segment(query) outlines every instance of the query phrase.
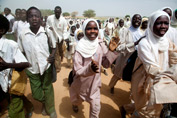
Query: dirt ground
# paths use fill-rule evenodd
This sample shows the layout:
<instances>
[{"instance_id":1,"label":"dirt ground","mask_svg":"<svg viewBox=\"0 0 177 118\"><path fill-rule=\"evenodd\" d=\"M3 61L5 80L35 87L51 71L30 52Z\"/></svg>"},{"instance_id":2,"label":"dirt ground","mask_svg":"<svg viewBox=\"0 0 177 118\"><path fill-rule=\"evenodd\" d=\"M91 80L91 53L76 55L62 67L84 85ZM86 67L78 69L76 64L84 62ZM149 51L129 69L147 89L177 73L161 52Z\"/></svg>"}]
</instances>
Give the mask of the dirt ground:
<instances>
[{"instance_id":1,"label":"dirt ground","mask_svg":"<svg viewBox=\"0 0 177 118\"><path fill-rule=\"evenodd\" d=\"M108 72L108 76L101 74L102 83L101 94L101 105L100 118L121 118L120 114L119 107L120 106L124 104L129 103L130 85L130 84L131 83L120 80L120 82L119 80L115 87L115 92L113 96L110 92L110 89L108 85L108 84L112 76L111 70L110 68L106 71ZM61 70L57 75L57 81L53 84L54 88L55 96L55 106L58 118L89 118L89 105L87 102L83 102L81 106L79 106L79 112L77 113L73 112L72 107L70 100L69 93L69 87L67 82L68 80L67 78L69 73L71 69L66 67L66 60L64 59L63 63L62 61L62 66ZM49 118L49 116L44 116L41 114L42 104L32 98L31 90L30 85L28 80L28 82L27 87L25 95L31 100L34 106L34 111L32 117L33 118ZM0 117L2 118L6 118L7 114L7 110L3 113L5 114Z\"/></svg>"}]
</instances>

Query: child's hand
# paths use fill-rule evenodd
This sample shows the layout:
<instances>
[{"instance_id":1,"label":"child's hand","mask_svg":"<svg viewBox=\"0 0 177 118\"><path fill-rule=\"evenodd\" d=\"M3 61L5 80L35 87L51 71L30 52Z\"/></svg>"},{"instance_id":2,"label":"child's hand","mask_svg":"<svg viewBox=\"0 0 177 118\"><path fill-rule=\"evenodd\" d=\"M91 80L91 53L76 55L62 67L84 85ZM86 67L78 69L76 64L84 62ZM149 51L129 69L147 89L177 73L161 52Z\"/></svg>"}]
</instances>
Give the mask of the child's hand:
<instances>
[{"instance_id":1,"label":"child's hand","mask_svg":"<svg viewBox=\"0 0 177 118\"><path fill-rule=\"evenodd\" d=\"M96 73L99 73L99 68L95 61L93 60L92 59L91 66L92 70Z\"/></svg>"},{"instance_id":2,"label":"child's hand","mask_svg":"<svg viewBox=\"0 0 177 118\"><path fill-rule=\"evenodd\" d=\"M109 44L109 50L114 51L116 50L114 49L116 49L118 45L120 40L119 37L112 37L112 38Z\"/></svg>"},{"instance_id":3,"label":"child's hand","mask_svg":"<svg viewBox=\"0 0 177 118\"><path fill-rule=\"evenodd\" d=\"M55 61L55 57L51 54L50 54L47 60L49 63L53 63Z\"/></svg>"}]
</instances>

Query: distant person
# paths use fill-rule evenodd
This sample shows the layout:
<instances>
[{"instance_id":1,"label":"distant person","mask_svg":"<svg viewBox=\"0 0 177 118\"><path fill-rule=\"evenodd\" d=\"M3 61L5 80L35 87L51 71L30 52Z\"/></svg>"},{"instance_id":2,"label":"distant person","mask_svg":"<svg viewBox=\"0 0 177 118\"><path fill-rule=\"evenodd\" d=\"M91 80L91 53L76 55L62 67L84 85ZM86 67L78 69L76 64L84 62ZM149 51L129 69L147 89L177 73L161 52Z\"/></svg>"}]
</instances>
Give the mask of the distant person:
<instances>
[{"instance_id":1,"label":"distant person","mask_svg":"<svg viewBox=\"0 0 177 118\"><path fill-rule=\"evenodd\" d=\"M142 17L142 22L140 28L140 32L141 30L142 35L145 35L145 32L147 28L148 24L148 19L149 18L145 17L143 19Z\"/></svg>"},{"instance_id":2,"label":"distant person","mask_svg":"<svg viewBox=\"0 0 177 118\"><path fill-rule=\"evenodd\" d=\"M30 27L23 31L20 35L18 41L19 46L21 50L26 56L27 60L31 63L32 66L26 70L26 73L29 78L31 87L32 95L35 100L37 100L42 103L42 115L50 115L50 118L57 118L57 115L55 109L55 105L54 92L52 83L52 79L51 64L54 63L55 51L55 46L51 47L51 54L49 51L49 46L50 38L48 39L44 29L41 25L41 13L39 9L35 7L30 7L27 11L27 21L29 22L30 26Z\"/></svg>"},{"instance_id":3,"label":"distant person","mask_svg":"<svg viewBox=\"0 0 177 118\"><path fill-rule=\"evenodd\" d=\"M60 72L61 68L61 63L63 60L64 53L63 50L63 41L68 38L67 35L68 37L67 28L67 22L63 16L61 15L62 11L61 7L57 6L56 6L54 10L54 13L56 14L48 16L46 24L46 27L52 30L55 36L57 45L56 46L55 62L56 71L59 72Z\"/></svg>"},{"instance_id":4,"label":"distant person","mask_svg":"<svg viewBox=\"0 0 177 118\"><path fill-rule=\"evenodd\" d=\"M13 26L12 31L14 33L15 37L15 41L17 41L21 32L27 28L29 28L29 24L26 20L26 11L27 10L23 9L21 11L20 17L21 19L17 21L15 21Z\"/></svg>"},{"instance_id":5,"label":"distant person","mask_svg":"<svg viewBox=\"0 0 177 118\"><path fill-rule=\"evenodd\" d=\"M4 7L4 15L8 20L10 23L9 31L7 32L5 36L6 36L7 39L10 39L14 40L14 35L13 37L12 30L13 24L15 20L15 18L11 13L11 9L10 9L6 7L5 9Z\"/></svg>"},{"instance_id":6,"label":"distant person","mask_svg":"<svg viewBox=\"0 0 177 118\"><path fill-rule=\"evenodd\" d=\"M173 12L173 14L171 20L171 26L175 28L176 30L177 28L177 10L176 8Z\"/></svg>"},{"instance_id":7,"label":"distant person","mask_svg":"<svg viewBox=\"0 0 177 118\"><path fill-rule=\"evenodd\" d=\"M177 34L177 29L173 28L170 24L169 29L166 34L166 38L167 37L171 40L173 41L171 42L174 42L176 46L177 44L177 38L176 40ZM164 7L163 9L162 7L162 11L166 12L169 16L170 18L170 22L172 17L172 12L173 12L171 8L169 7Z\"/></svg>"},{"instance_id":8,"label":"distant person","mask_svg":"<svg viewBox=\"0 0 177 118\"><path fill-rule=\"evenodd\" d=\"M18 7L15 11L15 21L19 21L21 18L21 9L19 8Z\"/></svg>"}]
</instances>

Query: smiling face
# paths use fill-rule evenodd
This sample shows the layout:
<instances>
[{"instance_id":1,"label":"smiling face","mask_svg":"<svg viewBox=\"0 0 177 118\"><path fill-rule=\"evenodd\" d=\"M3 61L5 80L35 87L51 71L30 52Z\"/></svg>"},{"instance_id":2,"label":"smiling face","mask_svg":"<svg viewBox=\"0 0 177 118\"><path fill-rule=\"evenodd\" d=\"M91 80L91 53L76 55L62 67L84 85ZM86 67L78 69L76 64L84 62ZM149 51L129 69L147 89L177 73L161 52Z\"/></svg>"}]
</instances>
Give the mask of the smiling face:
<instances>
[{"instance_id":1,"label":"smiling face","mask_svg":"<svg viewBox=\"0 0 177 118\"><path fill-rule=\"evenodd\" d=\"M154 24L153 29L154 34L156 34L156 35L161 37L165 35L164 34L168 31L169 25L169 21L168 17L163 15L163 16L158 17Z\"/></svg>"},{"instance_id":2,"label":"smiling face","mask_svg":"<svg viewBox=\"0 0 177 118\"><path fill-rule=\"evenodd\" d=\"M86 37L90 40L95 40L97 38L99 30L98 29L97 25L94 21L90 21L87 25L85 29L85 33Z\"/></svg>"},{"instance_id":3,"label":"smiling face","mask_svg":"<svg viewBox=\"0 0 177 118\"><path fill-rule=\"evenodd\" d=\"M134 28L138 28L141 24L141 20L142 20L141 16L139 14L135 14L132 19L132 25Z\"/></svg>"}]
</instances>

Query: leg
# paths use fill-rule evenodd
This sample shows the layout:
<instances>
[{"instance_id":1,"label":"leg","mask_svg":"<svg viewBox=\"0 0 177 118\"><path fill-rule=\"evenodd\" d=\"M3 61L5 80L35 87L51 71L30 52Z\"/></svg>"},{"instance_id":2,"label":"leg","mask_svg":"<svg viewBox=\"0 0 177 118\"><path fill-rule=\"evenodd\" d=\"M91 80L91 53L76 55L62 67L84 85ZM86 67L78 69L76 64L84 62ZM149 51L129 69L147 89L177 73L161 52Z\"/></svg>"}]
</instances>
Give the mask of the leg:
<instances>
[{"instance_id":1,"label":"leg","mask_svg":"<svg viewBox=\"0 0 177 118\"><path fill-rule=\"evenodd\" d=\"M110 83L109 81L109 86L111 89L110 88L110 93L114 94L114 87L116 84L119 79L120 81L120 78L115 75L113 75L113 78L112 76Z\"/></svg>"},{"instance_id":2,"label":"leg","mask_svg":"<svg viewBox=\"0 0 177 118\"><path fill-rule=\"evenodd\" d=\"M59 44L59 54L61 58L61 63L63 60L63 55L64 57L63 50L63 39Z\"/></svg>"},{"instance_id":3,"label":"leg","mask_svg":"<svg viewBox=\"0 0 177 118\"><path fill-rule=\"evenodd\" d=\"M26 116L27 118L31 118L33 110L34 110L33 105L31 102L31 101L28 100L26 96L23 95L22 97L24 105L24 107L26 110Z\"/></svg>"},{"instance_id":4,"label":"leg","mask_svg":"<svg viewBox=\"0 0 177 118\"><path fill-rule=\"evenodd\" d=\"M98 94L96 95L97 97L96 98L90 101L89 100L90 108L90 118L99 118L100 108L101 110L100 97L100 90L99 88L95 94Z\"/></svg>"},{"instance_id":5,"label":"leg","mask_svg":"<svg viewBox=\"0 0 177 118\"><path fill-rule=\"evenodd\" d=\"M26 70L26 73L29 78L30 82L31 89L32 91L32 95L34 99L39 101L43 103L44 103L45 99L44 94L42 87L42 82L41 81L40 74L32 74L30 71Z\"/></svg>"},{"instance_id":6,"label":"leg","mask_svg":"<svg viewBox=\"0 0 177 118\"><path fill-rule=\"evenodd\" d=\"M25 118L25 114L23 108L23 100L21 96L13 95L12 93L11 98L11 102L9 108L9 117L12 118Z\"/></svg>"},{"instance_id":7,"label":"leg","mask_svg":"<svg viewBox=\"0 0 177 118\"><path fill-rule=\"evenodd\" d=\"M45 102L44 102L47 113L51 115L52 114L56 114L55 110L54 99L54 92L52 83L51 72L51 66L49 69L45 71L45 72L41 77L42 83L43 81L42 87L44 94Z\"/></svg>"},{"instance_id":8,"label":"leg","mask_svg":"<svg viewBox=\"0 0 177 118\"><path fill-rule=\"evenodd\" d=\"M56 43L56 48L55 59L55 63L56 71L59 72L60 72L61 68L61 60L59 50L59 45L60 44Z\"/></svg>"}]
</instances>

